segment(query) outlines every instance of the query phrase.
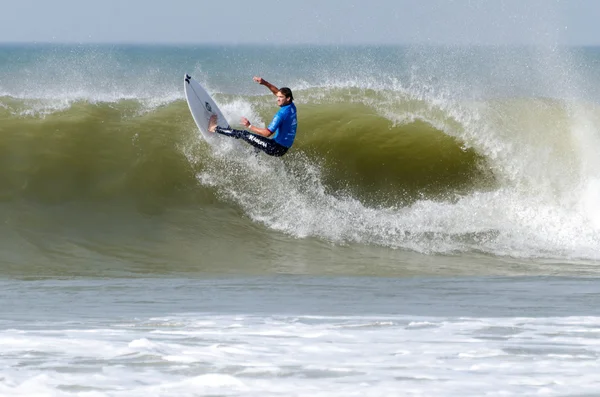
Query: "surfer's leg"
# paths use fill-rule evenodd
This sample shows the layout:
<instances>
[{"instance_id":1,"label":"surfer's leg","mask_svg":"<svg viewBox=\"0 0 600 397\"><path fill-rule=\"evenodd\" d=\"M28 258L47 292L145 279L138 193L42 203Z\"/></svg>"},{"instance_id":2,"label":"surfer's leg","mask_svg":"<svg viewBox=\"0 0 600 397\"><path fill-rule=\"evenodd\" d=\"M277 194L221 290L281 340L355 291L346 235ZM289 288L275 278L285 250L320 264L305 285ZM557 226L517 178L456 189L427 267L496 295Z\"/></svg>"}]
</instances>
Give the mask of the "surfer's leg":
<instances>
[{"instance_id":1,"label":"surfer's leg","mask_svg":"<svg viewBox=\"0 0 600 397\"><path fill-rule=\"evenodd\" d=\"M255 148L263 151L267 154L273 156L283 156L287 151L289 149L277 143L273 140L250 132L245 130L238 130L211 125L209 123L209 131L213 127L215 132L224 135L243 140ZM211 122L213 122L213 118L211 118Z\"/></svg>"},{"instance_id":2,"label":"surfer's leg","mask_svg":"<svg viewBox=\"0 0 600 397\"><path fill-rule=\"evenodd\" d=\"M237 130L229 128L225 128L218 126L215 128L215 132L224 135L239 139L241 136L245 131L241 130Z\"/></svg>"},{"instance_id":3,"label":"surfer's leg","mask_svg":"<svg viewBox=\"0 0 600 397\"><path fill-rule=\"evenodd\" d=\"M273 156L281 156L287 152L288 148L284 147L273 140L263 136L255 134L245 130L238 130L239 138L243 140L255 148L261 150L267 154Z\"/></svg>"}]
</instances>

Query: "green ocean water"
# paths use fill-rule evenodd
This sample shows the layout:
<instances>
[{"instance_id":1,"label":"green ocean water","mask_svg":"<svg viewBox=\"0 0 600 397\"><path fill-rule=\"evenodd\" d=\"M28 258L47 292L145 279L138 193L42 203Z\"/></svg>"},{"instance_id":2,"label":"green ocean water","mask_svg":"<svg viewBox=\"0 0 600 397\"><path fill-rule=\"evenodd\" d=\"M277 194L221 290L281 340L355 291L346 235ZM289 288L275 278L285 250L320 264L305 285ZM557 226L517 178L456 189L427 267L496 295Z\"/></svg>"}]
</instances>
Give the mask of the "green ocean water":
<instances>
[{"instance_id":1,"label":"green ocean water","mask_svg":"<svg viewBox=\"0 0 600 397\"><path fill-rule=\"evenodd\" d=\"M250 46L7 45L0 45L0 396L256 396L289 396L410 395L598 395L598 264L600 248L600 164L598 48L578 48ZM293 89L299 116L298 139L282 159L257 154L241 142L225 138L210 146L200 135L183 97L183 75L190 72L211 94L232 126L245 116L256 125L267 125L277 110L275 98L252 82L253 74Z\"/></svg>"}]
</instances>

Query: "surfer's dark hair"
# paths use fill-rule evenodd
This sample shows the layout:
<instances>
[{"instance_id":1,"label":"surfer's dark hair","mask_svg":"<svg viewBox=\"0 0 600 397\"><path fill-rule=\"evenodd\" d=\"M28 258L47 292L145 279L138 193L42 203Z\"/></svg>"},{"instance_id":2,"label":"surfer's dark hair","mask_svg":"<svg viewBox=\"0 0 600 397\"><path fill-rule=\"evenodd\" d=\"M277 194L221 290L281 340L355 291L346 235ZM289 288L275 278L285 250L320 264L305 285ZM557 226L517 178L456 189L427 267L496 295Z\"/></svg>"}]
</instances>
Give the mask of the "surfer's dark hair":
<instances>
[{"instance_id":1,"label":"surfer's dark hair","mask_svg":"<svg viewBox=\"0 0 600 397\"><path fill-rule=\"evenodd\" d=\"M294 100L292 92L290 88L286 87L283 87L279 89L279 93L280 91L286 98L290 98L292 101Z\"/></svg>"}]
</instances>

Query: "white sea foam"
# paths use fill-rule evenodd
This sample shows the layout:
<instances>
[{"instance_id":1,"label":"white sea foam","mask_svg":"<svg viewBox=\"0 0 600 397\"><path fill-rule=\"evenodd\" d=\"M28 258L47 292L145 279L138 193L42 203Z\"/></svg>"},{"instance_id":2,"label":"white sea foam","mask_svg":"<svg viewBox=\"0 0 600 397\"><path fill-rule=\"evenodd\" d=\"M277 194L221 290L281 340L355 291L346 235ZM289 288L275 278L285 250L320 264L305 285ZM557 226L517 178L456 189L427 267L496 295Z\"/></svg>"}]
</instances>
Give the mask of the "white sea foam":
<instances>
[{"instance_id":1,"label":"white sea foam","mask_svg":"<svg viewBox=\"0 0 600 397\"><path fill-rule=\"evenodd\" d=\"M516 191L509 186L490 192L475 192L453 201L443 202L423 200L405 208L370 208L352 197L331 195L323 184L320 168L298 154L288 166L271 159L240 156L239 150L234 157L227 156L226 163L217 162L198 177L205 183L209 181L242 206L248 215L272 228L300 237L315 236L336 242L350 242L374 244L396 248L403 248L425 253L446 253L475 250L497 254L527 257L574 258L598 259L600 250L600 231L590 216L541 197Z\"/></svg>"},{"instance_id":2,"label":"white sea foam","mask_svg":"<svg viewBox=\"0 0 600 397\"><path fill-rule=\"evenodd\" d=\"M57 328L53 331L35 330L1 330L0 341L4 353L1 358L0 395L20 396L31 395L68 396L77 393L102 396L148 396L174 394L183 396L210 393L247 396L304 395L308 393L324 396L373 395L395 394L400 387L405 395L465 396L543 394L554 395L595 393L600 387L597 375L600 346L597 336L600 320L596 317L538 318L472 318L391 316L366 318L362 317L271 317L214 315L198 317L191 315L163 318L163 326L149 327L150 320L141 319L127 326L107 326L87 332ZM362 327L366 322L388 324L384 327ZM208 318L214 323L207 328L201 324ZM16 334L28 343L14 343ZM230 328L235 321L240 327Z\"/></svg>"}]
</instances>

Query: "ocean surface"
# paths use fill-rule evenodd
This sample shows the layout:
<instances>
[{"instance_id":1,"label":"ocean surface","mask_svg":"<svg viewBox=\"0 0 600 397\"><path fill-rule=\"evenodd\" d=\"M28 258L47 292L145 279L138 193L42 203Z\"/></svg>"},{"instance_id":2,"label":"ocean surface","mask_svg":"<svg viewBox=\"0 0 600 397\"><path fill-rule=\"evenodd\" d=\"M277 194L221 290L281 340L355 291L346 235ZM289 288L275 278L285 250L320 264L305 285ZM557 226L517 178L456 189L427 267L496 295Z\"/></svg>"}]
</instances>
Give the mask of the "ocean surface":
<instances>
[{"instance_id":1,"label":"ocean surface","mask_svg":"<svg viewBox=\"0 0 600 397\"><path fill-rule=\"evenodd\" d=\"M530 47L263 46L181 46L0 44L0 396L595 396L600 395L600 72L600 48ZM188 73L206 87L234 128L242 115L260 127L268 124L277 109L275 97L251 80L254 75L293 90L299 116L298 138L291 151L281 159L258 155L240 141L224 138L212 147L201 138L183 95L183 74Z\"/></svg>"}]
</instances>

